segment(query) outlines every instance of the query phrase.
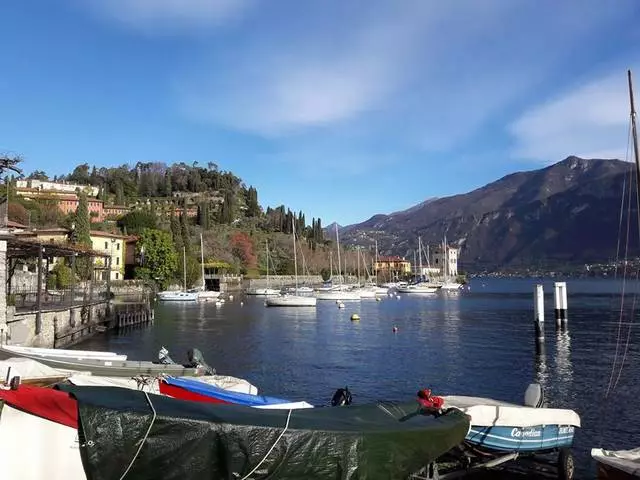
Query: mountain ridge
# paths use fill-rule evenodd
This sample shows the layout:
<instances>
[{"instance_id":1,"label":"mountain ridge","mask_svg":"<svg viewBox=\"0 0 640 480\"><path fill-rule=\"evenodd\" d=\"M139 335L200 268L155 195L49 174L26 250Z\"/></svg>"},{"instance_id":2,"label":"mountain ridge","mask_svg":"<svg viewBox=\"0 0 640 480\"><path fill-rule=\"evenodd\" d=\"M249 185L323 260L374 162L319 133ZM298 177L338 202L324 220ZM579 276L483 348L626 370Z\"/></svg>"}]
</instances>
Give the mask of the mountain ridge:
<instances>
[{"instance_id":1,"label":"mountain ridge","mask_svg":"<svg viewBox=\"0 0 640 480\"><path fill-rule=\"evenodd\" d=\"M402 211L389 214L377 214L362 222L342 227L341 240L346 245L353 244L370 245L377 240L381 253L408 256L417 244L417 237L421 236L424 243L439 244L446 233L449 243L461 246L461 264L472 270L532 265L597 261L606 260L615 250L621 189L624 179L634 166L630 163L612 159L586 159L570 156L555 164L535 170L514 172L474 190L448 197L429 199ZM566 239L567 235L573 239L579 231L581 236L571 246Z\"/></svg>"}]
</instances>

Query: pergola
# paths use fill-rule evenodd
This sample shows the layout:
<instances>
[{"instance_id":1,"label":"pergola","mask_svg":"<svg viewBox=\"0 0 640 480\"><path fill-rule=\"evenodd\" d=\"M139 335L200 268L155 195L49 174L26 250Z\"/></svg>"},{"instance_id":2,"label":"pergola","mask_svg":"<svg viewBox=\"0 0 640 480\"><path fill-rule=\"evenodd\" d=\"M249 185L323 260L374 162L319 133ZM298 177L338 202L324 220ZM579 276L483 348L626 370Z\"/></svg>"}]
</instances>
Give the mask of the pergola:
<instances>
[{"instance_id":1,"label":"pergola","mask_svg":"<svg viewBox=\"0 0 640 480\"><path fill-rule=\"evenodd\" d=\"M6 257L8 269L7 282L5 293L10 294L11 279L17 263L10 260L25 259L37 259L36 269L37 275L37 284L35 308L36 312L36 334L40 332L41 326L42 296L42 285L43 271L48 272L49 259L54 258L70 258L73 268L77 258L96 258L100 257L105 259L102 267L96 267L91 261L93 269L110 269L111 256L107 253L95 251L84 246L40 241L36 238L20 237L10 233L0 233L0 241L7 241ZM71 296L73 302L75 287L75 277L72 277ZM110 276L107 276L107 295L110 295ZM43 261L46 261L46 268L43 269Z\"/></svg>"}]
</instances>

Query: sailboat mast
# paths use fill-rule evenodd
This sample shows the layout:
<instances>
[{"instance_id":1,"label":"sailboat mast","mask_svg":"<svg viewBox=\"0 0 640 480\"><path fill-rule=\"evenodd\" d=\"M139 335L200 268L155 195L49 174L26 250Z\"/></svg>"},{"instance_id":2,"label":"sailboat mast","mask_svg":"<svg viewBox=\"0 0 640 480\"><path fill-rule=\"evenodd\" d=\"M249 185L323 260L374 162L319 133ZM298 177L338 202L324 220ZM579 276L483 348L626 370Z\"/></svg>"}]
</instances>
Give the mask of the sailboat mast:
<instances>
[{"instance_id":1,"label":"sailboat mast","mask_svg":"<svg viewBox=\"0 0 640 480\"><path fill-rule=\"evenodd\" d=\"M293 218L292 219L292 226L294 258L294 264L295 286L295 292L297 295L298 291L297 264L296 241L296 237L295 224Z\"/></svg>"},{"instance_id":2,"label":"sailboat mast","mask_svg":"<svg viewBox=\"0 0 640 480\"><path fill-rule=\"evenodd\" d=\"M422 256L421 241L421 237L419 237L418 240L419 240L418 244L419 266L419 275L420 283L422 280L422 274L423 270L422 265Z\"/></svg>"},{"instance_id":3,"label":"sailboat mast","mask_svg":"<svg viewBox=\"0 0 640 480\"><path fill-rule=\"evenodd\" d=\"M357 257L357 277L358 287L360 284L360 248L358 245L356 249Z\"/></svg>"},{"instance_id":4,"label":"sailboat mast","mask_svg":"<svg viewBox=\"0 0 640 480\"><path fill-rule=\"evenodd\" d=\"M201 265L202 285L203 291L206 291L205 270L204 267L204 256L203 241L203 237L201 232L200 236L201 244Z\"/></svg>"},{"instance_id":5,"label":"sailboat mast","mask_svg":"<svg viewBox=\"0 0 640 480\"><path fill-rule=\"evenodd\" d=\"M186 249L183 245L183 286L185 292L187 290L186 285Z\"/></svg>"},{"instance_id":6,"label":"sailboat mast","mask_svg":"<svg viewBox=\"0 0 640 480\"><path fill-rule=\"evenodd\" d=\"M336 223L335 227L336 237L337 250L338 266L338 276L341 287L342 285L342 277L341 264L340 249L339 238L338 227Z\"/></svg>"},{"instance_id":7,"label":"sailboat mast","mask_svg":"<svg viewBox=\"0 0 640 480\"><path fill-rule=\"evenodd\" d=\"M265 241L266 251L266 272L267 286L267 290L269 287L269 255L268 244L268 240Z\"/></svg>"},{"instance_id":8,"label":"sailboat mast","mask_svg":"<svg viewBox=\"0 0 640 480\"><path fill-rule=\"evenodd\" d=\"M629 87L630 107L634 151L635 161L636 166L637 188L640 188L640 161L638 151L638 144L636 122L636 113L634 101L633 85L632 80L632 74L631 70L628 70L628 83Z\"/></svg>"}]
</instances>

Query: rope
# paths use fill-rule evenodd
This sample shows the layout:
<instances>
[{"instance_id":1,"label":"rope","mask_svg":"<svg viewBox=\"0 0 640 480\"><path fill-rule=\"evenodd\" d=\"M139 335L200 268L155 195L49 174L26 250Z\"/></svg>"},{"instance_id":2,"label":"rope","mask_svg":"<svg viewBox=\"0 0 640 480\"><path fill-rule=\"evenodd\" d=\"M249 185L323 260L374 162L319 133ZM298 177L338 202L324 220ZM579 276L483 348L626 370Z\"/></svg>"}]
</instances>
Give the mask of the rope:
<instances>
[{"instance_id":1,"label":"rope","mask_svg":"<svg viewBox=\"0 0 640 480\"><path fill-rule=\"evenodd\" d=\"M151 422L135 454L127 468L122 475L119 480L123 480L129 472L139 455L142 448L150 433L155 421L157 417L157 414L155 409L147 392L143 391L146 399L152 411L153 415Z\"/></svg>"},{"instance_id":2,"label":"rope","mask_svg":"<svg viewBox=\"0 0 640 480\"><path fill-rule=\"evenodd\" d=\"M624 302L626 290L626 283L628 256L630 228L630 214L631 198L633 182L633 168L630 168L628 196L627 199L627 216L626 237L624 255L624 264L622 276L622 284L617 332L616 339L616 348L612 365L608 386L604 397L607 398L615 386L613 381L617 367L622 334L622 328L624 313ZM619 255L619 247L622 234L622 211L625 199L626 177L626 171L623 186L623 192L621 202L621 207L619 227L618 244L616 255L615 276L617 279ZM630 120L628 130L625 160L629 160L631 143L631 122Z\"/></svg>"},{"instance_id":3,"label":"rope","mask_svg":"<svg viewBox=\"0 0 640 480\"><path fill-rule=\"evenodd\" d=\"M621 376L626 357L628 352L631 334L635 318L635 309L637 301L637 289L634 290L631 312L630 318L622 361L621 360L619 372L613 387L615 389ZM640 241L640 185L636 184L636 207L638 216L636 220L638 223L638 237ZM640 270L636 270L636 284L637 286L640 274Z\"/></svg>"},{"instance_id":4,"label":"rope","mask_svg":"<svg viewBox=\"0 0 640 480\"><path fill-rule=\"evenodd\" d=\"M269 456L275 447L286 432L288 430L292 409L289 409L287 417L285 426L283 430L270 448L265 455L260 461L248 474L244 476L241 480L247 480L264 462Z\"/></svg>"}]
</instances>

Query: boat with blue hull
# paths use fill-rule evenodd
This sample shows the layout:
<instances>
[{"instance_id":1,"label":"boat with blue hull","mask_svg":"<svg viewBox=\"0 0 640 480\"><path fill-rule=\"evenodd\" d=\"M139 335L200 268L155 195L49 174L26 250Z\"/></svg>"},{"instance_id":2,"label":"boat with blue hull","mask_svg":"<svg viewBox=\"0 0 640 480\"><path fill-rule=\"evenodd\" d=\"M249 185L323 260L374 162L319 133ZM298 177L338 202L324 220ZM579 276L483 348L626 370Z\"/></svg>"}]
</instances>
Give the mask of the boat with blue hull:
<instances>
[{"instance_id":1,"label":"boat with blue hull","mask_svg":"<svg viewBox=\"0 0 640 480\"><path fill-rule=\"evenodd\" d=\"M537 452L545 450L571 447L573 443L575 425L539 425L532 427L520 427L500 426L484 427L472 426L465 440L470 443L497 451L511 452L515 451L522 452Z\"/></svg>"},{"instance_id":2,"label":"boat with blue hull","mask_svg":"<svg viewBox=\"0 0 640 480\"><path fill-rule=\"evenodd\" d=\"M536 463L555 464L559 479L572 480L575 470L575 462L571 452L575 431L581 425L579 415L572 410L566 409L546 408L543 392L540 384L529 385L525 393L524 404L520 405L487 398L464 396L443 396L443 408L458 408L471 418L471 426L465 438L465 442L450 453L454 460L455 470L438 474L440 479L455 478L464 473L494 468L514 460L526 460Z\"/></svg>"}]
</instances>

